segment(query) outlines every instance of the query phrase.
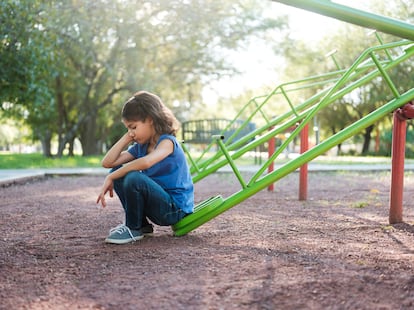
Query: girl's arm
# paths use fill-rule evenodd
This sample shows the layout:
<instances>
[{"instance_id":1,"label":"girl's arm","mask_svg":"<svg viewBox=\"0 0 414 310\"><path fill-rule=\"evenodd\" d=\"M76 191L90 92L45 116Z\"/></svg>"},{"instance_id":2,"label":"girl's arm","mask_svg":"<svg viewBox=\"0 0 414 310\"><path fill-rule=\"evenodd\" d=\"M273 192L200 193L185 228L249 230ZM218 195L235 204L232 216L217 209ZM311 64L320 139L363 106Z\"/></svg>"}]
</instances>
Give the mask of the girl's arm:
<instances>
[{"instance_id":1,"label":"girl's arm","mask_svg":"<svg viewBox=\"0 0 414 310\"><path fill-rule=\"evenodd\" d=\"M125 133L111 148L107 153L102 160L102 166L105 168L111 168L116 167L132 160L133 160L133 156L128 152L124 150L133 140L128 133Z\"/></svg>"},{"instance_id":2,"label":"girl's arm","mask_svg":"<svg viewBox=\"0 0 414 310\"><path fill-rule=\"evenodd\" d=\"M124 145L126 139L124 135L108 152L103 161L103 165L108 163L108 167L114 167L121 164L127 163L120 168L107 175L96 202L101 203L102 207L106 206L105 194L109 192L110 197L113 197L113 180L123 177L129 172L143 170L147 169L159 162L173 152L174 148L173 142L168 139L161 141L157 147L152 152L145 156L131 161L133 156L127 152L121 152L127 144Z\"/></svg>"},{"instance_id":3,"label":"girl's arm","mask_svg":"<svg viewBox=\"0 0 414 310\"><path fill-rule=\"evenodd\" d=\"M160 142L156 148L150 153L145 156L133 160L124 165L120 168L108 175L109 178L113 180L120 178L124 176L131 171L138 171L147 169L151 167L165 158L169 155L174 151L174 145L172 141L168 139L164 139L164 140Z\"/></svg>"}]
</instances>

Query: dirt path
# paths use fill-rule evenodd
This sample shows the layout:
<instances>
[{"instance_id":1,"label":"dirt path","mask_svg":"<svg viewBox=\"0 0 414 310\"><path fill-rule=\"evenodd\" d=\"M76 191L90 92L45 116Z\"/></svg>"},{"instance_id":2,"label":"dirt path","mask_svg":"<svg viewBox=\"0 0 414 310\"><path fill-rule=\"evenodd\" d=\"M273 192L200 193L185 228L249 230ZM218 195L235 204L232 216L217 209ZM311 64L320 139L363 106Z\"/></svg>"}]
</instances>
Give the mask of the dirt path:
<instances>
[{"instance_id":1,"label":"dirt path","mask_svg":"<svg viewBox=\"0 0 414 310\"><path fill-rule=\"evenodd\" d=\"M293 174L277 183L273 193L263 191L187 235L182 237L173 237L170 227L156 227L154 236L135 243L122 246L108 245L103 242L109 229L122 221L123 215L118 199L110 199L108 209L100 210L94 203L103 177L69 177L51 178L22 185L0 188L0 309L414 309L414 176L408 173L405 181L404 224L388 226L389 173L311 173L309 177L308 201L298 201L298 175ZM225 197L239 189L238 184L231 175L220 174L196 183L196 201L221 193Z\"/></svg>"}]
</instances>

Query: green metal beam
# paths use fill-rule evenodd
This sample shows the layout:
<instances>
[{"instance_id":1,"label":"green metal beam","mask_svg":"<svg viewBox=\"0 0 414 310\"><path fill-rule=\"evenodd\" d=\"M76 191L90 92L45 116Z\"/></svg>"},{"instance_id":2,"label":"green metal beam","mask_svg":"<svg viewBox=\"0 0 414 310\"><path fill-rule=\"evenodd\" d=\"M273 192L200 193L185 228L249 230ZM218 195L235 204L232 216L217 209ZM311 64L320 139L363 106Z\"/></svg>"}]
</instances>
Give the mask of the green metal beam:
<instances>
[{"instance_id":1,"label":"green metal beam","mask_svg":"<svg viewBox=\"0 0 414 310\"><path fill-rule=\"evenodd\" d=\"M315 106L315 103L319 102L321 96L326 96L328 92L332 92L330 89L322 91L296 107L297 110L302 112L298 116L292 117L294 112L290 111L278 117L277 117L268 125L258 129L253 132L253 137L259 135L251 142L245 145L239 145L239 141L227 147L229 151L234 151L231 156L233 160L237 159L250 150L254 149L279 133L283 132L297 123L302 121L310 111L309 109ZM353 90L367 83L382 73L378 69L367 73L363 70L359 69L364 62L363 60L370 56L373 52L386 50L389 48L395 48L401 46L407 46L404 53L391 62L384 65L384 70L389 70L414 56L414 46L412 46L410 41L402 40L404 41L390 43L374 47L368 49L359 57L357 62L349 69L342 73L348 75L352 72L356 72L352 80L353 82L329 96L325 101L324 106L344 96ZM215 162L210 162L206 165L201 165L196 175L193 176L193 182L197 182L229 163L226 159L219 160L221 153L214 157ZM360 74L366 74L357 80L355 80ZM269 131L270 126L275 127ZM251 138L248 134L245 138Z\"/></svg>"},{"instance_id":2,"label":"green metal beam","mask_svg":"<svg viewBox=\"0 0 414 310\"><path fill-rule=\"evenodd\" d=\"M213 197L196 207L201 210L189 215L172 227L175 235L180 236L184 235L200 226L224 212L240 203L279 180L300 167L304 164L309 162L345 140L353 136L365 128L373 124L382 118L391 113L406 103L414 100L414 88L397 98L392 100L386 104L362 118L336 134L294 159L279 168L257 180L257 181L243 188L239 191L224 199L221 196Z\"/></svg>"},{"instance_id":3,"label":"green metal beam","mask_svg":"<svg viewBox=\"0 0 414 310\"><path fill-rule=\"evenodd\" d=\"M414 25L398 20L380 15L375 14L349 7L326 0L273 0L273 1L282 3L287 5L292 6L310 11L360 26L372 29L414 41Z\"/></svg>"}]
</instances>

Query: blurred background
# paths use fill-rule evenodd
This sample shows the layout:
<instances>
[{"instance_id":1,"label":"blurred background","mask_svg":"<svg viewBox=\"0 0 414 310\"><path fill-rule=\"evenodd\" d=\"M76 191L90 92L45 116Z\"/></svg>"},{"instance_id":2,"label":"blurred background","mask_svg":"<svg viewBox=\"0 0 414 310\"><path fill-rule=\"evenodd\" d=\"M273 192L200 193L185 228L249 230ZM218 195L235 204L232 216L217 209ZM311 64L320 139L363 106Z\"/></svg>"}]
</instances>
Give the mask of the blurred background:
<instances>
[{"instance_id":1,"label":"blurred background","mask_svg":"<svg viewBox=\"0 0 414 310\"><path fill-rule=\"evenodd\" d=\"M194 120L211 119L232 119L252 97L267 93L280 83L335 70L336 63L325 55L335 50L335 60L345 66L351 64L363 50L378 43L377 38L367 29L268 0L163 0L155 1L111 0L67 0L63 1L8 0L0 2L0 157L21 154L36 154L37 158L87 157L99 158L125 131L119 115L124 102L136 91L145 90L155 93L171 108L182 123ZM310 136L313 144L340 130L344 121L354 121L383 102L381 89L370 88L353 96L344 97L334 113L327 113L319 116ZM334 155L363 155L390 156L392 115L362 132L333 152ZM334 1L339 3L412 23L414 19L414 0L371 1ZM283 113L286 108L276 101L265 106L272 115ZM410 69L411 75L403 77L398 81L412 85L414 78ZM408 142L406 157L414 157L414 152ZM385 42L401 39L381 34ZM407 141L413 141L412 130L407 130ZM98 160L88 162L96 165Z\"/></svg>"}]
</instances>

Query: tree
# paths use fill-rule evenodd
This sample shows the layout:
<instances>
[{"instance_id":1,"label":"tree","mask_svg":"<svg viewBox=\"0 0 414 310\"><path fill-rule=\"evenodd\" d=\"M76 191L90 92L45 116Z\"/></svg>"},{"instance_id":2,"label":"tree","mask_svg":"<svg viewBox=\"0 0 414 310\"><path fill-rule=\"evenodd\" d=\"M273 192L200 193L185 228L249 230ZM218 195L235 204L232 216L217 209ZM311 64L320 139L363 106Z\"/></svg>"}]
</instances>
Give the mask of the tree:
<instances>
[{"instance_id":1,"label":"tree","mask_svg":"<svg viewBox=\"0 0 414 310\"><path fill-rule=\"evenodd\" d=\"M54 118L55 114L53 107L53 93L48 82L48 78L53 71L50 56L51 46L44 38L43 25L46 17L44 13L44 6L41 1L34 0L10 1L0 2L0 36L1 40L0 49L0 107L3 117L14 118L25 121L31 128L36 128L34 132L45 147L50 140L53 129L50 125L49 120ZM50 155L46 146L45 155Z\"/></svg>"},{"instance_id":2,"label":"tree","mask_svg":"<svg viewBox=\"0 0 414 310\"><path fill-rule=\"evenodd\" d=\"M336 64L332 62L322 61L321 55L333 49L337 50L335 57L341 68L348 68L360 53L369 47L381 44L375 35L368 35L371 30L344 23L343 27L339 29L337 33L326 37L313 46L301 47L301 43L288 41L284 46L285 54L288 60L286 76L291 76L295 72L296 78L336 70ZM373 111L393 98L389 87L380 76L370 83L335 102L320 111L317 116L323 131L326 135L334 134L345 127ZM398 88L402 92L412 87L412 65L405 63L405 67L396 68L388 72L393 81L398 81ZM362 144L361 154L368 154L373 134L378 126L382 127L391 122L387 118L377 124L370 126L361 132ZM403 20L409 20L408 11L400 15L402 9L407 6L410 1L396 1L392 3L393 9L391 15L388 10L387 14ZM374 6L376 13L382 14L389 9L389 2ZM400 39L387 35L379 34L380 38L385 42L395 41ZM388 55L377 55L384 60ZM338 145L338 154L342 146ZM310 94L304 98L310 98Z\"/></svg>"},{"instance_id":3,"label":"tree","mask_svg":"<svg viewBox=\"0 0 414 310\"><path fill-rule=\"evenodd\" d=\"M38 35L47 43L47 51L42 72L41 79L49 96L42 96L42 103L36 108L32 101L21 101L22 93L17 90L12 91L14 97L7 100L12 103L11 110L16 111L20 109L24 111L35 132L42 126L43 138L47 142L56 134L59 142L58 155L62 155L66 147L72 145L76 137L80 139L84 155L100 153L111 126L119 121L120 104L136 90L145 89L157 93L180 117L186 117L191 108L201 103L200 89L212 79L237 72L220 54L223 49L236 48L249 37L280 26L279 22L262 18L259 1L235 1L231 2L194 0L190 1L142 1L138 4L131 1L100 1L73 0L69 1L54 1L40 5L38 10L23 6L17 1L13 4L16 10L36 21ZM28 66L28 72L36 71L36 66ZM24 41L20 44L25 46L29 43Z\"/></svg>"}]
</instances>

